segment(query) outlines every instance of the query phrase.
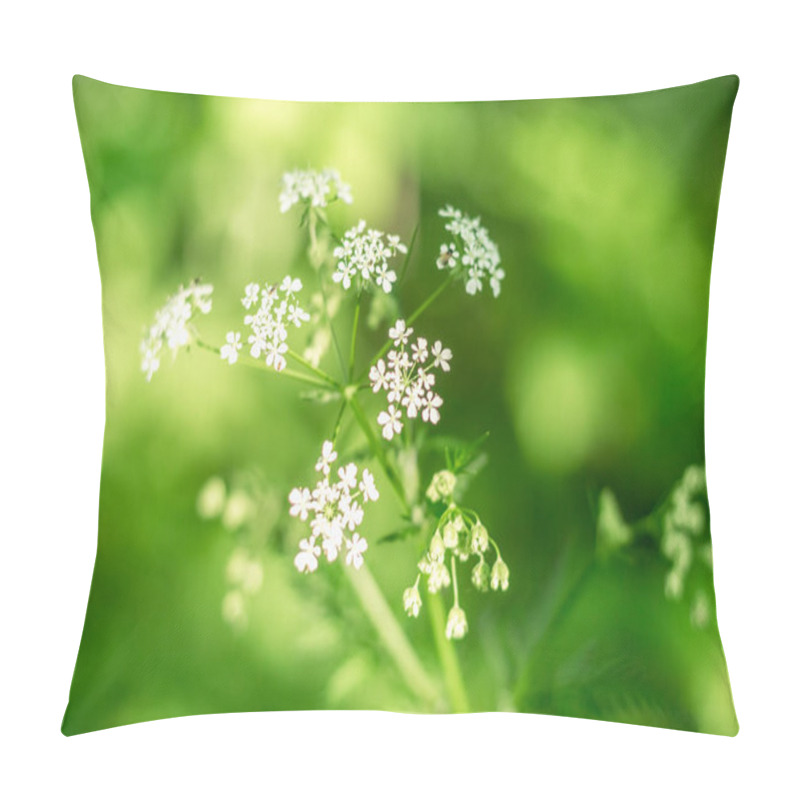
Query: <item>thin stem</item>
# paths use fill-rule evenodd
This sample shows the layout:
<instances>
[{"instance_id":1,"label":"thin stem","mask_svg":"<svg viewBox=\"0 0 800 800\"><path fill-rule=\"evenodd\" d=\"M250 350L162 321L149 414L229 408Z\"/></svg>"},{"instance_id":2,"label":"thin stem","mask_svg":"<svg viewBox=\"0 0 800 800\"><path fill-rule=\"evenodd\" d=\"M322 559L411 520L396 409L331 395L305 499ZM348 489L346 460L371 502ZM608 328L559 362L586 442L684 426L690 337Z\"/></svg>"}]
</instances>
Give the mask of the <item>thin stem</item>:
<instances>
[{"instance_id":1,"label":"thin stem","mask_svg":"<svg viewBox=\"0 0 800 800\"><path fill-rule=\"evenodd\" d=\"M353 321L348 372L348 380L352 380L355 358L356 340L362 297L362 293L359 292L356 304Z\"/></svg>"},{"instance_id":2,"label":"thin stem","mask_svg":"<svg viewBox=\"0 0 800 800\"><path fill-rule=\"evenodd\" d=\"M468 699L456 651L451 640L445 636L446 622L443 603L440 594L427 591L427 605L437 651L444 675L445 685L452 710L457 713L467 713L469 709Z\"/></svg>"},{"instance_id":3,"label":"thin stem","mask_svg":"<svg viewBox=\"0 0 800 800\"><path fill-rule=\"evenodd\" d=\"M327 294L325 290L323 278L321 269L317 269L318 280L323 300L323 314L331 332L331 335L343 375L344 380L347 380L348 374L346 366L342 352L334 326L328 312L328 301Z\"/></svg>"},{"instance_id":4,"label":"thin stem","mask_svg":"<svg viewBox=\"0 0 800 800\"><path fill-rule=\"evenodd\" d=\"M433 705L439 697L439 692L423 666L394 615L377 583L365 564L359 569L344 568L346 573L366 613L408 687L422 700Z\"/></svg>"},{"instance_id":5,"label":"thin stem","mask_svg":"<svg viewBox=\"0 0 800 800\"><path fill-rule=\"evenodd\" d=\"M360 404L354 394L348 400L358 423L367 437L371 449L377 458L382 468L399 499L406 514L410 513L410 507L401 482L399 478L388 462L385 451L368 421Z\"/></svg>"},{"instance_id":6,"label":"thin stem","mask_svg":"<svg viewBox=\"0 0 800 800\"><path fill-rule=\"evenodd\" d=\"M290 349L286 352L288 356L312 372L332 387L338 389L342 388L340 384L333 378L323 371L316 367L307 360L294 351Z\"/></svg>"},{"instance_id":7,"label":"thin stem","mask_svg":"<svg viewBox=\"0 0 800 800\"><path fill-rule=\"evenodd\" d=\"M406 320L409 325L415 321L444 291L452 282L456 274L452 270L447 279L434 290L415 310ZM388 339L359 376L358 380L359 384L366 376L369 372L370 367L379 359L383 357L392 345L392 340Z\"/></svg>"},{"instance_id":8,"label":"thin stem","mask_svg":"<svg viewBox=\"0 0 800 800\"><path fill-rule=\"evenodd\" d=\"M338 386L329 382L324 383L312 377L288 368L278 371L259 360L247 358L237 362L247 367L264 371L296 380L318 388L330 389L334 388L338 389ZM200 348L216 354L220 356L220 348L208 344L200 340L195 339L195 344Z\"/></svg>"}]
</instances>

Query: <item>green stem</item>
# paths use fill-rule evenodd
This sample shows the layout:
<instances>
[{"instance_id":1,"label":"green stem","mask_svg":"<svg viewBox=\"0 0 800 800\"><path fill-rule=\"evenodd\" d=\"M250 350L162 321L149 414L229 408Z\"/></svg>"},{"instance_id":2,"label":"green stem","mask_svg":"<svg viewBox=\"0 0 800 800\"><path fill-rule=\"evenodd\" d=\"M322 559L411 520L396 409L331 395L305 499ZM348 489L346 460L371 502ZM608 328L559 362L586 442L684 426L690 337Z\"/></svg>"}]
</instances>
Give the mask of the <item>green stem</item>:
<instances>
[{"instance_id":1,"label":"green stem","mask_svg":"<svg viewBox=\"0 0 800 800\"><path fill-rule=\"evenodd\" d=\"M307 360L294 351L290 349L286 352L288 356L312 372L325 382L331 387L341 390L341 385L325 372L316 367Z\"/></svg>"},{"instance_id":2,"label":"green stem","mask_svg":"<svg viewBox=\"0 0 800 800\"><path fill-rule=\"evenodd\" d=\"M236 362L248 367L264 371L296 380L318 388L330 389L339 387L335 384L320 381L312 377L288 368L283 369L279 372L272 367L267 366L266 363L259 360L247 358ZM220 348L215 347L200 340L195 340L195 344L200 348L208 351L220 355Z\"/></svg>"},{"instance_id":3,"label":"green stem","mask_svg":"<svg viewBox=\"0 0 800 800\"><path fill-rule=\"evenodd\" d=\"M437 651L444 675L445 685L452 710L456 713L467 713L469 709L468 699L456 651L452 641L445 636L446 620L441 594L427 592L427 605Z\"/></svg>"},{"instance_id":4,"label":"green stem","mask_svg":"<svg viewBox=\"0 0 800 800\"><path fill-rule=\"evenodd\" d=\"M406 514L410 513L410 507L401 482L395 471L391 468L382 445L368 421L360 404L353 393L348 399L355 418L367 438L371 448L399 499Z\"/></svg>"},{"instance_id":5,"label":"green stem","mask_svg":"<svg viewBox=\"0 0 800 800\"><path fill-rule=\"evenodd\" d=\"M434 290L415 310L405 321L409 325L415 321L444 291L452 282L456 274L452 270L447 279ZM381 348L358 378L358 384L368 375L370 367L386 354L393 343L391 339L388 339Z\"/></svg>"},{"instance_id":6,"label":"green stem","mask_svg":"<svg viewBox=\"0 0 800 800\"><path fill-rule=\"evenodd\" d=\"M358 297L356 304L353 321L350 352L348 373L348 380L352 379L354 364L355 360L356 340L361 303L362 295L360 291Z\"/></svg>"},{"instance_id":7,"label":"green stem","mask_svg":"<svg viewBox=\"0 0 800 800\"><path fill-rule=\"evenodd\" d=\"M437 701L439 693L435 684L428 675L388 604L377 583L365 563L359 569L345 568L346 573L366 613L407 685L421 700L432 705Z\"/></svg>"}]
</instances>

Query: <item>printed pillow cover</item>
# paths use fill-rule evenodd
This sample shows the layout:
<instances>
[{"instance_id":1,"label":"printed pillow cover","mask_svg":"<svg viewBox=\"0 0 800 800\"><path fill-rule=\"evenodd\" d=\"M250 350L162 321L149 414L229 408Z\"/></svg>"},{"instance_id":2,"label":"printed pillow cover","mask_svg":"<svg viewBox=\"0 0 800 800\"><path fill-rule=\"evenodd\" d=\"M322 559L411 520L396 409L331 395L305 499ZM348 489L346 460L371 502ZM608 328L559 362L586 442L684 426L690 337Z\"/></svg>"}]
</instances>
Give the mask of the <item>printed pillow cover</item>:
<instances>
[{"instance_id":1,"label":"printed pillow cover","mask_svg":"<svg viewBox=\"0 0 800 800\"><path fill-rule=\"evenodd\" d=\"M438 103L300 103L211 97L131 89L75 76L74 94L102 280L107 398L96 566L63 732L69 735L140 721L190 714L281 709L378 709L411 712L517 711L571 716L730 735L738 729L716 617L704 452L704 371L712 248L736 76L632 95L556 100Z\"/></svg>"}]
</instances>

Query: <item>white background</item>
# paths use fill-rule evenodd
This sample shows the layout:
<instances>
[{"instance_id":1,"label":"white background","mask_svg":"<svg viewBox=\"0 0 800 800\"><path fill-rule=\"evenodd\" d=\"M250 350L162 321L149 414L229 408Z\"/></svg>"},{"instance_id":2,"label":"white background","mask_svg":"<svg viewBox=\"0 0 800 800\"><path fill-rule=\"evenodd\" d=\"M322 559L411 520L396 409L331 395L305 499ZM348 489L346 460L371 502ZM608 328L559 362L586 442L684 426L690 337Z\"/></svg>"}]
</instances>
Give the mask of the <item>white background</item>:
<instances>
[{"instance_id":1,"label":"white background","mask_svg":"<svg viewBox=\"0 0 800 800\"><path fill-rule=\"evenodd\" d=\"M797 41L787 2L613 2L528 4L407 2L395 4L301 3L288 10L264 3L174 4L141 0L135 3L16 3L4 13L2 40L2 271L0 321L2 328L2 522L0 662L2 701L0 793L7 797L252 796L309 796L312 792L407 795L613 797L797 796L798 699L796 654L798 554L798 274ZM425 718L373 713L312 713L229 715L149 723L66 739L59 732L82 627L95 552L104 404L100 286L89 213L89 196L73 110L70 80L74 73L145 88L283 99L418 100L493 99L620 93L683 84L734 72L741 76L723 185L712 280L707 393L707 452L719 621L742 732L734 739L579 720L520 715Z\"/></svg>"}]
</instances>

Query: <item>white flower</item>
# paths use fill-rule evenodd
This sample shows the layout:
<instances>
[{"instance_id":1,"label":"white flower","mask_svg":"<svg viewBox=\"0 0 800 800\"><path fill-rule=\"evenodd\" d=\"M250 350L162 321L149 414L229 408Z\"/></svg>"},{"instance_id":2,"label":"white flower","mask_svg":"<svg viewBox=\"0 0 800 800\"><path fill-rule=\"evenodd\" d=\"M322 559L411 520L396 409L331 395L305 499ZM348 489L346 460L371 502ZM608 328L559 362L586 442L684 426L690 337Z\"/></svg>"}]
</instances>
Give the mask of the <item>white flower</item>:
<instances>
[{"instance_id":1,"label":"white flower","mask_svg":"<svg viewBox=\"0 0 800 800\"><path fill-rule=\"evenodd\" d=\"M341 181L339 174L336 170L328 168L318 172L311 170L295 170L284 174L282 180L282 189L279 196L280 209L283 214L300 201L308 201L312 206L323 207L337 198L348 204L352 203L351 187Z\"/></svg>"},{"instance_id":2,"label":"white flower","mask_svg":"<svg viewBox=\"0 0 800 800\"><path fill-rule=\"evenodd\" d=\"M422 605L422 601L417 582L414 585L404 590L403 597L403 601L404 609L409 617L418 617Z\"/></svg>"},{"instance_id":3,"label":"white flower","mask_svg":"<svg viewBox=\"0 0 800 800\"><path fill-rule=\"evenodd\" d=\"M438 409L443 403L442 398L437 394L430 392L428 392L425 399L422 411L422 416L423 420L432 424L438 424L440 417L440 413Z\"/></svg>"},{"instance_id":4,"label":"white flower","mask_svg":"<svg viewBox=\"0 0 800 800\"><path fill-rule=\"evenodd\" d=\"M454 639L458 640L464 638L468 630L468 626L465 612L457 604L451 608L448 616L445 633L448 639Z\"/></svg>"},{"instance_id":5,"label":"white flower","mask_svg":"<svg viewBox=\"0 0 800 800\"><path fill-rule=\"evenodd\" d=\"M241 334L237 332L229 332L226 336L226 344L222 346L220 352L221 358L227 360L230 365L235 364L238 359L238 351L242 349Z\"/></svg>"},{"instance_id":6,"label":"white flower","mask_svg":"<svg viewBox=\"0 0 800 800\"><path fill-rule=\"evenodd\" d=\"M308 517L309 511L313 509L311 494L307 488L294 488L290 493L289 500L291 504L290 515L297 517L299 516L300 520L305 521Z\"/></svg>"},{"instance_id":7,"label":"white flower","mask_svg":"<svg viewBox=\"0 0 800 800\"><path fill-rule=\"evenodd\" d=\"M358 482L358 469L355 463L345 464L337 470L338 481L331 483L330 477L337 454L333 449L333 442L327 441L323 444L322 453L316 464L316 471L324 473L313 490L303 487L293 489L289 494L290 514L309 524L311 536L301 542L301 551L295 559L295 566L301 571L313 571L310 557L305 552L317 557L323 552L329 562L336 561L344 544L347 548L346 563L359 569L363 563L363 554L367 547L367 541L355 531L364 519L363 504L379 497L371 474L365 469L362 473L362 480ZM350 540L344 535L347 529L353 534ZM308 549L316 547L316 552Z\"/></svg>"},{"instance_id":8,"label":"white flower","mask_svg":"<svg viewBox=\"0 0 800 800\"><path fill-rule=\"evenodd\" d=\"M358 569L363 565L364 559L362 553L367 550L368 544L358 533L355 533L352 538L346 542L348 551L346 557L346 563Z\"/></svg>"},{"instance_id":9,"label":"white flower","mask_svg":"<svg viewBox=\"0 0 800 800\"><path fill-rule=\"evenodd\" d=\"M386 411L381 411L378 416L378 424L382 426L382 434L385 439L391 440L395 434L399 434L402 430L401 413L391 403Z\"/></svg>"},{"instance_id":10,"label":"white flower","mask_svg":"<svg viewBox=\"0 0 800 800\"><path fill-rule=\"evenodd\" d=\"M399 347L408 343L409 336L413 333L413 328L407 328L404 320L398 320L393 327L389 329L389 338L393 340L395 346Z\"/></svg>"},{"instance_id":11,"label":"white flower","mask_svg":"<svg viewBox=\"0 0 800 800\"><path fill-rule=\"evenodd\" d=\"M379 494L375 486L374 478L370 472L366 469L364 469L362 475L362 480L359 484L359 489L362 494L364 502L371 501L375 501L379 498Z\"/></svg>"},{"instance_id":12,"label":"white flower","mask_svg":"<svg viewBox=\"0 0 800 800\"><path fill-rule=\"evenodd\" d=\"M187 288L180 287L156 313L154 321L140 345L141 361L141 368L149 382L160 366L161 360L160 355L165 345L171 352L174 360L180 349L188 347L192 343L194 336L188 325L196 313L207 314L211 311L211 295L214 289L210 284L202 284L194 280Z\"/></svg>"},{"instance_id":13,"label":"white flower","mask_svg":"<svg viewBox=\"0 0 800 800\"><path fill-rule=\"evenodd\" d=\"M245 288L245 295L242 300L244 308L254 311L245 315L244 324L250 328L251 332L248 337L249 351L252 357L258 359L266 352L266 364L281 372L287 364L284 354L289 351L287 324L291 324L298 328L311 318L298 303L296 292L302 290L302 283L299 279L286 276L279 286L266 284L262 288L256 283L250 283ZM231 364L239 357L227 345L222 347L221 356L227 358ZM229 345L234 346L231 336L237 337L236 342L240 342L240 334L232 332L228 334Z\"/></svg>"},{"instance_id":14,"label":"white flower","mask_svg":"<svg viewBox=\"0 0 800 800\"><path fill-rule=\"evenodd\" d=\"M302 539L299 545L300 551L296 556L294 560L295 567L301 572L305 572L309 573L315 571L318 565L318 558L321 553L320 547L316 546L313 539Z\"/></svg>"},{"instance_id":15,"label":"white flower","mask_svg":"<svg viewBox=\"0 0 800 800\"><path fill-rule=\"evenodd\" d=\"M427 360L428 354L428 349L427 340L419 336L416 343L411 345L412 356L412 360L418 363L423 363Z\"/></svg>"},{"instance_id":16,"label":"white flower","mask_svg":"<svg viewBox=\"0 0 800 800\"><path fill-rule=\"evenodd\" d=\"M249 310L254 304L258 302L260 293L260 286L256 283L250 283L245 288L245 297L241 299L244 307Z\"/></svg>"},{"instance_id":17,"label":"white flower","mask_svg":"<svg viewBox=\"0 0 800 800\"><path fill-rule=\"evenodd\" d=\"M274 341L267 342L266 348L266 354L267 352L266 363L269 366L274 366L274 369L279 372L285 368L287 363L283 356L288 350L288 345L284 342Z\"/></svg>"},{"instance_id":18,"label":"white flower","mask_svg":"<svg viewBox=\"0 0 800 800\"><path fill-rule=\"evenodd\" d=\"M452 351L448 348L443 348L441 341L437 340L430 351L434 358L434 367L440 368L445 372L451 371L449 362L452 358Z\"/></svg>"},{"instance_id":19,"label":"white flower","mask_svg":"<svg viewBox=\"0 0 800 800\"><path fill-rule=\"evenodd\" d=\"M341 244L334 249L333 254L337 261L336 270L333 275L333 280L341 284L345 290L350 288L353 278L358 277L361 290L373 284L388 294L397 279L396 273L389 268L388 259L400 253L404 253L408 250L400 241L398 236L388 235L374 229L365 230L367 224L362 219L357 225L346 232Z\"/></svg>"},{"instance_id":20,"label":"white flower","mask_svg":"<svg viewBox=\"0 0 800 800\"><path fill-rule=\"evenodd\" d=\"M436 425L441 417L439 409L443 403L441 396L432 391L436 382L435 369L440 368L444 371L449 371L452 352L438 340L429 352L427 339L419 336L411 346L411 356L406 348L413 330L402 320L398 320L389 330L388 335L397 349L388 351L386 364L381 358L370 370L369 377L373 392L386 391L389 410L379 412L378 421L382 428L384 438L390 439L402 430L402 408L407 418L413 419L421 414L423 421Z\"/></svg>"},{"instance_id":21,"label":"white flower","mask_svg":"<svg viewBox=\"0 0 800 800\"><path fill-rule=\"evenodd\" d=\"M488 280L494 297L499 296L501 280L505 277L504 271L499 267L500 258L497 246L490 238L485 227L481 226L479 217L470 218L451 206L447 206L439 211L439 215L449 220L444 227L457 238L461 245L461 254L456 248L455 244L442 244L437 262L437 269L461 269L468 294L473 295L482 290L484 281Z\"/></svg>"},{"instance_id":22,"label":"white flower","mask_svg":"<svg viewBox=\"0 0 800 800\"><path fill-rule=\"evenodd\" d=\"M386 365L383 359L379 359L376 365L372 366L369 373L369 378L374 392L376 393L383 389L388 389L389 385L389 375L386 371Z\"/></svg>"},{"instance_id":23,"label":"white flower","mask_svg":"<svg viewBox=\"0 0 800 800\"><path fill-rule=\"evenodd\" d=\"M333 450L333 443L330 441L325 441L322 448L321 455L315 466L316 471L321 471L327 476L330 472L330 465L336 460L338 456L337 452Z\"/></svg>"},{"instance_id":24,"label":"white flower","mask_svg":"<svg viewBox=\"0 0 800 800\"><path fill-rule=\"evenodd\" d=\"M480 521L476 521L471 531L470 538L470 549L472 553L477 554L483 553L489 548L489 539L487 529Z\"/></svg>"}]
</instances>

